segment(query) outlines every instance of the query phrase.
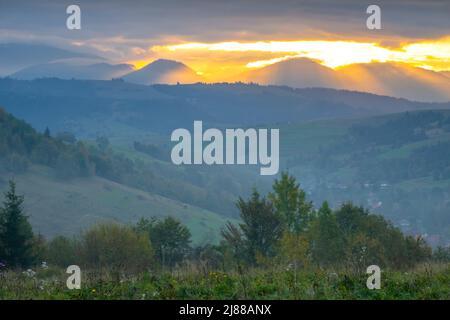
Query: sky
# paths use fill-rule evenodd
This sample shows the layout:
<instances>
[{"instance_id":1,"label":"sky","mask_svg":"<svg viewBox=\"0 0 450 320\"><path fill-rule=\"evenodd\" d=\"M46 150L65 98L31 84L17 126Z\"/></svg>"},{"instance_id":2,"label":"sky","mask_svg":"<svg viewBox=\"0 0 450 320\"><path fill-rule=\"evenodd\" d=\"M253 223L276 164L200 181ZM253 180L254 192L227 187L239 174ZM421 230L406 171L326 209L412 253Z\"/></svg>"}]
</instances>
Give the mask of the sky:
<instances>
[{"instance_id":1,"label":"sky","mask_svg":"<svg viewBox=\"0 0 450 320\"><path fill-rule=\"evenodd\" d=\"M387 62L391 61L406 63L435 71L450 70L450 0L399 0L379 1L349 0L331 1L319 0L309 1L229 0L225 1L185 0L146 1L142 0L38 0L0 0L0 42L32 42L43 43L100 55L115 63L130 63L139 68L159 58L173 59L184 62L198 73L213 80L294 57L305 57L313 59L328 67L337 68L348 64L374 61ZM81 7L82 30L67 30L66 25L66 7L75 3ZM372 3L381 7L382 30L370 30L366 28L367 8Z\"/></svg>"}]
</instances>

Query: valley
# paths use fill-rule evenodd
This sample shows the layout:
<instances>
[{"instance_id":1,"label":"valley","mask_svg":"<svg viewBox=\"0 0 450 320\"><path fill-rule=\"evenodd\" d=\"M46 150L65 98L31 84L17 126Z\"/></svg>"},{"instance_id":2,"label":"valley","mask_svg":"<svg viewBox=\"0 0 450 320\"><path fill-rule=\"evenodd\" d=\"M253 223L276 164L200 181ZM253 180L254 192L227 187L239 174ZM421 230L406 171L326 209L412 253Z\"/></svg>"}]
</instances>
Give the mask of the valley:
<instances>
[{"instance_id":1,"label":"valley","mask_svg":"<svg viewBox=\"0 0 450 320\"><path fill-rule=\"evenodd\" d=\"M52 79L28 81L4 79L0 81L0 104L18 118L23 119L42 133L48 127L52 137L60 140L61 133L68 132L75 136L75 141L63 143L88 155L88 167L95 168L95 173L74 173L58 167L56 162L51 168L33 163L25 172L11 173L11 166L2 177L15 176L35 208L29 210L34 224L46 235L54 235L58 229L67 234L75 234L97 220L134 221L140 217L175 215L189 226L196 241L216 241L214 237L227 220L238 218L235 202L239 196L247 196L255 185L261 192L268 192L274 177L260 177L258 166L176 166L170 162L170 150L174 145L170 140L170 131L179 127L190 127L195 119L203 119L205 129L239 127L280 128L280 172L287 170L297 177L311 200L318 205L327 198L333 208L348 200L384 215L405 232L426 237L435 245L446 244L449 240L449 191L450 186L448 144L450 140L448 103L423 103L362 93L327 89L294 89L282 87L235 84L156 85L142 86L119 81L85 81ZM39 196L38 190L47 190L53 197ZM61 181L61 174L70 176Z\"/></svg>"}]
</instances>

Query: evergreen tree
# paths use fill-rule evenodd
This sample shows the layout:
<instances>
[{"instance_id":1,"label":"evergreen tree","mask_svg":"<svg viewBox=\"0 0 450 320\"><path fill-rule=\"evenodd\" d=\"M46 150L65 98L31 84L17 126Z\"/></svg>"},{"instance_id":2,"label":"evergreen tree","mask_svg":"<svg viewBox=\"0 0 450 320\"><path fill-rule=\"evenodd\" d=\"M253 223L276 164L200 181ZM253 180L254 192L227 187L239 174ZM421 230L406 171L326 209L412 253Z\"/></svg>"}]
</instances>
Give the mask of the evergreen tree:
<instances>
[{"instance_id":1,"label":"evergreen tree","mask_svg":"<svg viewBox=\"0 0 450 320\"><path fill-rule=\"evenodd\" d=\"M246 245L243 249L247 251L250 262L255 264L257 256L268 257L275 256L276 245L280 238L282 229L280 217L276 213L271 202L264 197L260 197L260 194L255 190L254 190L250 199L246 201L241 198L238 200L237 205L240 211L240 216L243 222L239 226L244 237Z\"/></svg>"},{"instance_id":2,"label":"evergreen tree","mask_svg":"<svg viewBox=\"0 0 450 320\"><path fill-rule=\"evenodd\" d=\"M319 209L317 218L312 222L312 226L310 231L312 256L315 262L322 266L328 266L339 263L344 256L344 250L345 246L342 232L339 227L336 216L330 208L326 200Z\"/></svg>"},{"instance_id":3,"label":"evergreen tree","mask_svg":"<svg viewBox=\"0 0 450 320\"><path fill-rule=\"evenodd\" d=\"M285 231L292 233L298 234L307 229L310 220L313 212L313 206L312 202L306 200L306 193L302 190L294 177L285 172L281 176L281 180L275 180L273 187L273 192L269 193L268 197L271 201L277 214L281 217Z\"/></svg>"},{"instance_id":4,"label":"evergreen tree","mask_svg":"<svg viewBox=\"0 0 450 320\"><path fill-rule=\"evenodd\" d=\"M174 267L178 263L182 262L190 250L191 234L188 228L179 221L171 217L167 217L163 220L153 219L150 220L146 219L141 219L136 226L136 231L148 233L151 242L157 256L162 266Z\"/></svg>"},{"instance_id":5,"label":"evergreen tree","mask_svg":"<svg viewBox=\"0 0 450 320\"><path fill-rule=\"evenodd\" d=\"M5 200L1 209L0 207L0 226L0 242L2 245L1 260L5 261L9 267L26 267L34 262L33 252L32 250L34 238L31 225L28 221L28 217L24 214L22 206L24 200L23 196L16 195L16 187L14 182L10 180L9 184L10 188L5 194Z\"/></svg>"}]
</instances>

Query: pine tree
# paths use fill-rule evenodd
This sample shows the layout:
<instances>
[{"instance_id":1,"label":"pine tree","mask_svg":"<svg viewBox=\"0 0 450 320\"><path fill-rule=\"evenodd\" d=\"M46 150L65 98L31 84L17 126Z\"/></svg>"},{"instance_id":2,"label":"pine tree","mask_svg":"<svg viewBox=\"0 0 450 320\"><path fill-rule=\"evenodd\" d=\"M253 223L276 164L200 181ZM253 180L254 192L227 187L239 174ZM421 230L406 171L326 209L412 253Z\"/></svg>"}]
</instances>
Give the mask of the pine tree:
<instances>
[{"instance_id":1,"label":"pine tree","mask_svg":"<svg viewBox=\"0 0 450 320\"><path fill-rule=\"evenodd\" d=\"M159 220L154 218L150 220L146 219L141 219L138 223L136 230L142 232L148 232L151 243L160 262L163 267L168 266L173 267L178 263L182 262L185 257L188 253L190 249L191 238L191 234L188 228L179 221L169 216L162 220Z\"/></svg>"},{"instance_id":2,"label":"pine tree","mask_svg":"<svg viewBox=\"0 0 450 320\"><path fill-rule=\"evenodd\" d=\"M312 254L314 261L323 266L329 266L337 263L344 257L344 249L343 236L339 228L335 213L331 209L326 201L325 201L318 211L318 217L313 221L309 234L312 239L311 244Z\"/></svg>"},{"instance_id":3,"label":"pine tree","mask_svg":"<svg viewBox=\"0 0 450 320\"><path fill-rule=\"evenodd\" d=\"M298 234L308 229L307 228L314 210L312 202L306 200L306 193L302 190L294 177L285 172L283 172L280 180L275 180L273 187L273 192L269 193L268 198L272 203L277 214L282 218L285 231L292 233Z\"/></svg>"},{"instance_id":4,"label":"pine tree","mask_svg":"<svg viewBox=\"0 0 450 320\"><path fill-rule=\"evenodd\" d=\"M16 195L16 187L14 181L9 181L9 190L5 194L5 200L1 209L0 207L0 242L2 245L1 260L5 261L8 267L27 267L34 261L32 249L34 236L33 235L32 228L28 221L28 217L24 214L22 206L24 200L23 196Z\"/></svg>"},{"instance_id":5,"label":"pine tree","mask_svg":"<svg viewBox=\"0 0 450 320\"><path fill-rule=\"evenodd\" d=\"M247 202L241 198L238 199L237 205L240 211L240 216L243 222L239 224L241 230L246 240L247 244L248 256L251 262L255 262L258 255L265 257L269 257L274 256L277 242L280 240L282 230L280 218L274 210L272 203L264 197L260 197L260 195L255 189Z\"/></svg>"}]
</instances>

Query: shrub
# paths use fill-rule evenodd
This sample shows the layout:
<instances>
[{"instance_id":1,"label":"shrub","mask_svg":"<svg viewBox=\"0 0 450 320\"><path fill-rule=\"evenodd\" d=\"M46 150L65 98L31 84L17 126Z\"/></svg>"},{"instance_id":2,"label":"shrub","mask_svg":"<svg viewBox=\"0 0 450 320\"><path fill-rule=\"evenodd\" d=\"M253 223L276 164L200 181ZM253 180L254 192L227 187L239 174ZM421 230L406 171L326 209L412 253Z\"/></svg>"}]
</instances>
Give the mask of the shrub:
<instances>
[{"instance_id":1,"label":"shrub","mask_svg":"<svg viewBox=\"0 0 450 320\"><path fill-rule=\"evenodd\" d=\"M112 223L110 224L102 224L94 226L83 235L81 241L81 255L83 264L90 268L99 268L119 271L136 272L146 270L151 266L153 259L153 252L148 235L136 232L130 227Z\"/></svg>"}]
</instances>

